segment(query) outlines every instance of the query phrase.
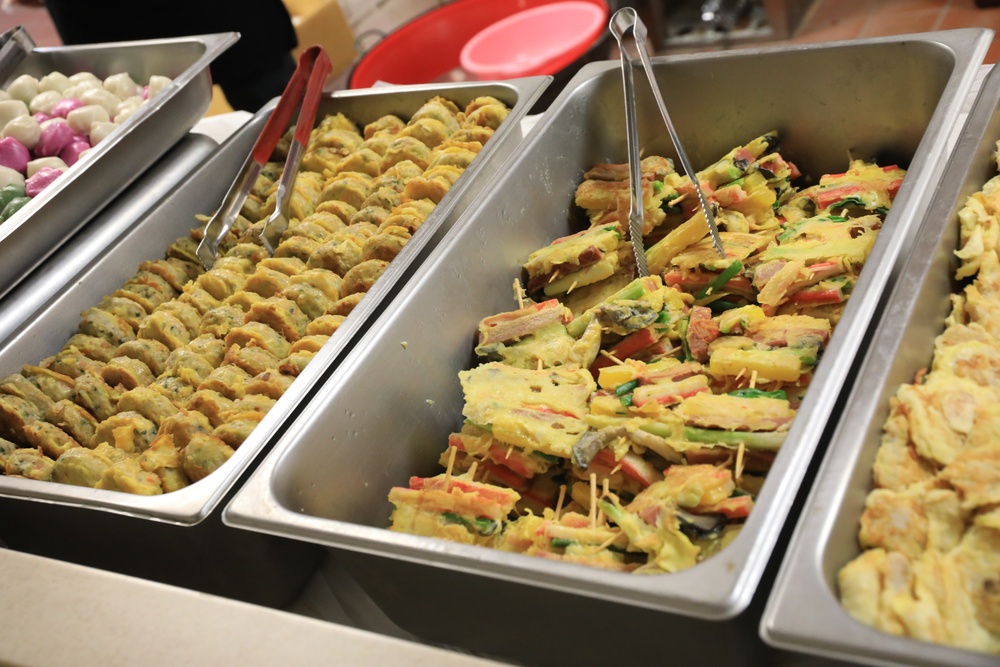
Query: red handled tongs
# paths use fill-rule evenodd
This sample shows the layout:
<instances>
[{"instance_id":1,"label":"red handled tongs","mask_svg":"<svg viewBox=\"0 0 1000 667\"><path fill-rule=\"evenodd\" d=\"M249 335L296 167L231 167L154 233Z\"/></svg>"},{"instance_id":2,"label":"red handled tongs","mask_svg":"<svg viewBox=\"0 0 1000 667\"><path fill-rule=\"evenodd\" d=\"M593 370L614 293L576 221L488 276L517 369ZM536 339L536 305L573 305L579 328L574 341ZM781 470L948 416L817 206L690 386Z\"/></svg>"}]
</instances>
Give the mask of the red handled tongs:
<instances>
[{"instance_id":1,"label":"red handled tongs","mask_svg":"<svg viewBox=\"0 0 1000 667\"><path fill-rule=\"evenodd\" d=\"M263 246L271 255L288 224L287 209L304 150L312 130L326 79L332 69L330 58L320 46L313 46L303 51L293 74L243 166L226 194L220 207L205 225L203 237L197 248L197 254L206 269L210 269L217 258L219 246L230 230L256 180L275 149L291 120L293 111L301 103L293 138L278 186L275 210L261 230L260 237Z\"/></svg>"}]
</instances>

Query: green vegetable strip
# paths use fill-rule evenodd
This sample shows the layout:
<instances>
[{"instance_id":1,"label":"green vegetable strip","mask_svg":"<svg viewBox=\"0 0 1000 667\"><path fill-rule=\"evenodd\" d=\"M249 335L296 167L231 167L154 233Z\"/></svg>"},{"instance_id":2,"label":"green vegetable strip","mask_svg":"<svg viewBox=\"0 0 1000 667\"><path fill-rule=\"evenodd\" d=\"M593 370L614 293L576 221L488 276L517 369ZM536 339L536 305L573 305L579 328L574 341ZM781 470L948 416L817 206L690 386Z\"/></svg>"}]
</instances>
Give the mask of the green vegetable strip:
<instances>
[{"instance_id":1,"label":"green vegetable strip","mask_svg":"<svg viewBox=\"0 0 1000 667\"><path fill-rule=\"evenodd\" d=\"M725 269L705 288L696 294L695 298L700 299L704 298L710 294L718 291L724 287L726 283L742 271L743 265L740 260L735 260Z\"/></svg>"},{"instance_id":2,"label":"green vegetable strip","mask_svg":"<svg viewBox=\"0 0 1000 667\"><path fill-rule=\"evenodd\" d=\"M765 391L757 389L746 388L732 391L728 395L744 398L758 398L760 397L775 398L787 400L787 395L785 391L780 389L773 391Z\"/></svg>"},{"instance_id":3,"label":"green vegetable strip","mask_svg":"<svg viewBox=\"0 0 1000 667\"><path fill-rule=\"evenodd\" d=\"M741 441L747 448L766 451L777 451L781 446L786 436L786 432L764 432L728 431L709 429L704 429L696 427L685 427L683 433L685 439L694 442L732 446L738 446Z\"/></svg>"},{"instance_id":4,"label":"green vegetable strip","mask_svg":"<svg viewBox=\"0 0 1000 667\"><path fill-rule=\"evenodd\" d=\"M620 397L626 394L633 392L635 388L639 386L639 379L634 379L623 383L619 385L615 388L615 395Z\"/></svg>"}]
</instances>

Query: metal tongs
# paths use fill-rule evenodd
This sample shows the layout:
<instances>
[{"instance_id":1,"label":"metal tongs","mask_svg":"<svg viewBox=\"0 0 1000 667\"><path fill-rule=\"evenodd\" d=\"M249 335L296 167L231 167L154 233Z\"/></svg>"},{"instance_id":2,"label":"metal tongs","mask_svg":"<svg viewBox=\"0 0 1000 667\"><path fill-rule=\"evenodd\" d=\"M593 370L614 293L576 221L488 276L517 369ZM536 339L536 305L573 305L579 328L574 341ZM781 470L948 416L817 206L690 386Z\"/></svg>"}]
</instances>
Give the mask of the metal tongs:
<instances>
[{"instance_id":1,"label":"metal tongs","mask_svg":"<svg viewBox=\"0 0 1000 667\"><path fill-rule=\"evenodd\" d=\"M618 42L620 51L625 102L627 143L630 177L630 199L629 230L636 261L636 270L639 277L648 276L648 268L642 238L644 211L642 203L641 173L632 66L634 59L625 48L626 35L630 33L653 92L657 105L685 172L694 185L716 251L723 260L726 256L715 220L714 212L701 187L696 173L693 169L670 117L654 76L646 46L647 31L634 9L627 7L619 10L612 16L609 27Z\"/></svg>"},{"instance_id":2,"label":"metal tongs","mask_svg":"<svg viewBox=\"0 0 1000 667\"><path fill-rule=\"evenodd\" d=\"M205 225L202 239L197 248L197 254L206 269L210 269L218 256L219 245L229 232L256 180L289 125L294 109L301 103L292 141L279 182L275 210L263 226L259 237L265 249L272 254L288 224L287 209L304 150L313 127L325 81L333 66L326 52L318 45L302 51L296 69L254 145L253 149L226 194L220 207Z\"/></svg>"}]
</instances>

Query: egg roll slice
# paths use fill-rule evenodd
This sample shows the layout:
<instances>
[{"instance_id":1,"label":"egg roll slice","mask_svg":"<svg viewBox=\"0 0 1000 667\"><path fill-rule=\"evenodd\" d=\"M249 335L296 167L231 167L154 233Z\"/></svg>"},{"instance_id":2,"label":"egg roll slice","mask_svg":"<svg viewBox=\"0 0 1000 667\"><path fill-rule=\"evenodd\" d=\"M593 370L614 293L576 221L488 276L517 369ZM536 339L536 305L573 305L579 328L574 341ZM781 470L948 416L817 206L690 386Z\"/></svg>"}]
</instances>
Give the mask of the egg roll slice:
<instances>
[{"instance_id":1,"label":"egg roll slice","mask_svg":"<svg viewBox=\"0 0 1000 667\"><path fill-rule=\"evenodd\" d=\"M223 339L207 334L202 334L193 339L185 348L196 353L205 359L214 368L218 367L222 362L226 347Z\"/></svg>"},{"instance_id":2,"label":"egg roll slice","mask_svg":"<svg viewBox=\"0 0 1000 667\"><path fill-rule=\"evenodd\" d=\"M183 406L195 392L197 387L189 382L189 377L182 377L165 375L158 378L148 387L167 399L174 405L179 408Z\"/></svg>"},{"instance_id":3,"label":"egg roll slice","mask_svg":"<svg viewBox=\"0 0 1000 667\"><path fill-rule=\"evenodd\" d=\"M252 276L248 279L243 287L243 291L255 293L265 298L273 296L281 292L289 284L289 277L283 273L259 265Z\"/></svg>"},{"instance_id":4,"label":"egg roll slice","mask_svg":"<svg viewBox=\"0 0 1000 667\"><path fill-rule=\"evenodd\" d=\"M389 134L396 134L405 127L406 122L398 116L393 114L387 114L365 125L363 129L363 136L365 140L370 139L378 133L383 132Z\"/></svg>"},{"instance_id":5,"label":"egg roll slice","mask_svg":"<svg viewBox=\"0 0 1000 667\"><path fill-rule=\"evenodd\" d=\"M103 420L98 424L89 445L91 449L95 449L103 443L127 453L140 453L146 449L156 436L157 428L156 424L136 411L124 410Z\"/></svg>"},{"instance_id":6,"label":"egg roll slice","mask_svg":"<svg viewBox=\"0 0 1000 667\"><path fill-rule=\"evenodd\" d=\"M326 314L314 319L307 327L306 331L307 335L324 335L331 336L340 328L347 316L341 315Z\"/></svg>"},{"instance_id":7,"label":"egg roll slice","mask_svg":"<svg viewBox=\"0 0 1000 667\"><path fill-rule=\"evenodd\" d=\"M75 379L84 373L99 374L104 364L88 357L73 348L63 350L42 362L42 366L62 375Z\"/></svg>"},{"instance_id":8,"label":"egg roll slice","mask_svg":"<svg viewBox=\"0 0 1000 667\"><path fill-rule=\"evenodd\" d=\"M203 272L199 264L175 258L166 258L146 261L139 265L139 269L157 275L169 284L172 289L179 293L189 281L193 280Z\"/></svg>"},{"instance_id":9,"label":"egg roll slice","mask_svg":"<svg viewBox=\"0 0 1000 667\"><path fill-rule=\"evenodd\" d=\"M143 470L136 459L129 458L113 464L105 471L96 487L100 489L118 491L138 495L159 495L163 493L159 478L156 474Z\"/></svg>"},{"instance_id":10,"label":"egg roll slice","mask_svg":"<svg viewBox=\"0 0 1000 667\"><path fill-rule=\"evenodd\" d=\"M367 292L355 292L338 300L331 308L328 314L346 316L350 314Z\"/></svg>"},{"instance_id":11,"label":"egg roll slice","mask_svg":"<svg viewBox=\"0 0 1000 667\"><path fill-rule=\"evenodd\" d=\"M51 480L55 482L91 488L95 488L106 471L113 463L109 458L100 453L85 447L75 447L64 452L54 463Z\"/></svg>"},{"instance_id":12,"label":"egg roll slice","mask_svg":"<svg viewBox=\"0 0 1000 667\"><path fill-rule=\"evenodd\" d=\"M254 345L243 347L239 345L232 345L227 351L223 368L227 364L236 365L252 377L269 369L276 369L280 363L281 358L264 348Z\"/></svg>"},{"instance_id":13,"label":"egg roll slice","mask_svg":"<svg viewBox=\"0 0 1000 667\"><path fill-rule=\"evenodd\" d=\"M113 292L111 296L131 299L140 305L145 311L150 313L154 311L158 306L167 301L170 297L163 294L150 285L142 283L127 283L119 289Z\"/></svg>"},{"instance_id":14,"label":"egg roll slice","mask_svg":"<svg viewBox=\"0 0 1000 667\"><path fill-rule=\"evenodd\" d=\"M84 374L75 380L73 401L83 408L95 418L101 420L115 413L117 409L117 402L125 388L119 383L113 384L102 378L107 367L106 366L101 375ZM141 362L130 360L137 364L141 364ZM150 383L153 376L149 373ZM80 442L87 443L88 439Z\"/></svg>"},{"instance_id":15,"label":"egg roll slice","mask_svg":"<svg viewBox=\"0 0 1000 667\"><path fill-rule=\"evenodd\" d=\"M301 235L291 236L281 241L275 250L275 258L294 258L306 263L311 253L319 246L321 239L327 234L324 232L317 238L312 238ZM286 275L291 275L283 271L282 271Z\"/></svg>"},{"instance_id":16,"label":"egg roll slice","mask_svg":"<svg viewBox=\"0 0 1000 667\"><path fill-rule=\"evenodd\" d=\"M218 438L232 448L236 449L251 436L252 432L263 417L263 415L252 413L247 414L249 415L225 423L213 430L213 436Z\"/></svg>"},{"instance_id":17,"label":"egg roll slice","mask_svg":"<svg viewBox=\"0 0 1000 667\"><path fill-rule=\"evenodd\" d=\"M362 173L374 178L381 174L381 163L382 155L371 148L361 145L358 149L345 157L333 167L333 174L337 174L345 172L351 172Z\"/></svg>"},{"instance_id":18,"label":"egg roll slice","mask_svg":"<svg viewBox=\"0 0 1000 667\"><path fill-rule=\"evenodd\" d=\"M74 390L74 378L41 366L25 365L20 373L50 398L55 401L71 398Z\"/></svg>"},{"instance_id":19,"label":"egg roll slice","mask_svg":"<svg viewBox=\"0 0 1000 667\"><path fill-rule=\"evenodd\" d=\"M303 336L309 321L308 317L293 300L282 297L272 297L253 305L246 315L246 326L254 322L266 324L269 328L275 331L288 342L293 343ZM261 346L270 349L277 357L282 358L288 354L288 349L283 347L276 349L267 344L261 343Z\"/></svg>"},{"instance_id":20,"label":"egg roll slice","mask_svg":"<svg viewBox=\"0 0 1000 667\"><path fill-rule=\"evenodd\" d=\"M150 371L154 377L162 373L171 350L164 344L158 340L146 339L137 339L120 345L117 350L117 356L131 358L142 362Z\"/></svg>"},{"instance_id":21,"label":"egg roll slice","mask_svg":"<svg viewBox=\"0 0 1000 667\"><path fill-rule=\"evenodd\" d=\"M138 387L123 393L118 403L119 412L130 411L138 412L158 426L163 419L177 412L178 408L166 397L149 387Z\"/></svg>"},{"instance_id":22,"label":"egg roll slice","mask_svg":"<svg viewBox=\"0 0 1000 667\"><path fill-rule=\"evenodd\" d=\"M316 353L309 350L303 350L301 351L293 352L280 363L278 369L279 373L295 377L301 374L310 361L315 357Z\"/></svg>"},{"instance_id":23,"label":"egg roll slice","mask_svg":"<svg viewBox=\"0 0 1000 667\"><path fill-rule=\"evenodd\" d=\"M427 148L433 149L449 138L452 132L446 124L437 118L427 117L423 117L412 121L398 133L398 136L412 137L424 144Z\"/></svg>"},{"instance_id":24,"label":"egg roll slice","mask_svg":"<svg viewBox=\"0 0 1000 667\"><path fill-rule=\"evenodd\" d=\"M173 351L168 359L164 370L159 379L166 377L174 377L179 378L191 386L196 387L207 378L215 368L209 360L185 346Z\"/></svg>"},{"instance_id":25,"label":"egg roll slice","mask_svg":"<svg viewBox=\"0 0 1000 667\"><path fill-rule=\"evenodd\" d=\"M190 485L190 481L183 470L180 452L170 436L158 434L150 445L138 458L139 465L146 472L155 474L159 478L161 487L164 493L169 493Z\"/></svg>"},{"instance_id":26,"label":"egg roll slice","mask_svg":"<svg viewBox=\"0 0 1000 667\"><path fill-rule=\"evenodd\" d=\"M167 311L155 311L144 320L138 332L138 338L155 340L161 343L171 350L175 350L189 343L192 337L186 326L174 315Z\"/></svg>"},{"instance_id":27,"label":"egg roll slice","mask_svg":"<svg viewBox=\"0 0 1000 667\"><path fill-rule=\"evenodd\" d=\"M8 476L14 476L43 481L48 481L52 479L55 461L43 454L40 450L33 448L21 448L7 455L4 470Z\"/></svg>"},{"instance_id":28,"label":"egg roll slice","mask_svg":"<svg viewBox=\"0 0 1000 667\"><path fill-rule=\"evenodd\" d=\"M404 228L396 226L389 226L386 230L367 239L362 249L362 263L369 260L381 260L390 263L402 250L411 237L410 233Z\"/></svg>"},{"instance_id":29,"label":"egg roll slice","mask_svg":"<svg viewBox=\"0 0 1000 667\"><path fill-rule=\"evenodd\" d=\"M178 301L185 303L190 305L203 315L209 310L220 305L221 302L206 291L192 283L186 286L184 292L178 297Z\"/></svg>"},{"instance_id":30,"label":"egg roll slice","mask_svg":"<svg viewBox=\"0 0 1000 667\"><path fill-rule=\"evenodd\" d=\"M431 159L431 149L419 140L413 137L402 136L394 139L388 146L382 158L381 168L384 175L392 167L401 162L408 161L419 167L421 171L427 167Z\"/></svg>"},{"instance_id":31,"label":"egg roll slice","mask_svg":"<svg viewBox=\"0 0 1000 667\"><path fill-rule=\"evenodd\" d=\"M177 300L171 300L158 307L157 312L168 312L178 319L184 326L192 337L197 336L199 331L200 323L203 316L195 307L188 303L184 303Z\"/></svg>"},{"instance_id":32,"label":"egg roll slice","mask_svg":"<svg viewBox=\"0 0 1000 667\"><path fill-rule=\"evenodd\" d=\"M236 451L217 436L199 434L193 437L187 446L181 450L181 462L183 470L190 479L195 482L203 479L223 465Z\"/></svg>"},{"instance_id":33,"label":"egg roll slice","mask_svg":"<svg viewBox=\"0 0 1000 667\"><path fill-rule=\"evenodd\" d=\"M224 422L223 413L232 408L233 400L216 391L209 389L198 389L188 400L185 407L189 410L199 412L206 417L213 428L218 426Z\"/></svg>"},{"instance_id":34,"label":"egg roll slice","mask_svg":"<svg viewBox=\"0 0 1000 667\"><path fill-rule=\"evenodd\" d=\"M108 296L103 299L98 308L118 317L127 322L132 331L132 338L134 338L134 333L140 325L143 318L147 317L148 313L140 304L133 300L121 297Z\"/></svg>"},{"instance_id":35,"label":"egg roll slice","mask_svg":"<svg viewBox=\"0 0 1000 667\"><path fill-rule=\"evenodd\" d=\"M238 399L245 394L246 385L250 380L252 375L239 366L231 363L225 363L216 369L197 387L197 391L213 391L230 400ZM197 392L189 400L190 404Z\"/></svg>"},{"instance_id":36,"label":"egg roll slice","mask_svg":"<svg viewBox=\"0 0 1000 667\"><path fill-rule=\"evenodd\" d=\"M105 363L111 359L115 354L117 346L109 342L105 339L83 334L74 334L66 343L62 349L65 351L76 351L93 360L98 362Z\"/></svg>"},{"instance_id":37,"label":"egg roll slice","mask_svg":"<svg viewBox=\"0 0 1000 667\"><path fill-rule=\"evenodd\" d=\"M308 260L307 267L311 269L324 269L341 276L361 261L361 244L349 238L339 238L324 243L317 247Z\"/></svg>"},{"instance_id":38,"label":"egg roll slice","mask_svg":"<svg viewBox=\"0 0 1000 667\"><path fill-rule=\"evenodd\" d=\"M122 343L135 338L135 329L126 319L107 310L95 307L82 311L78 329L79 333L103 339L116 346Z\"/></svg>"},{"instance_id":39,"label":"egg roll slice","mask_svg":"<svg viewBox=\"0 0 1000 667\"><path fill-rule=\"evenodd\" d=\"M125 356L119 356L110 360L101 372L101 378L107 386L113 387L121 385L125 391L136 387L149 385L157 378L146 364L138 359Z\"/></svg>"},{"instance_id":40,"label":"egg roll slice","mask_svg":"<svg viewBox=\"0 0 1000 667\"><path fill-rule=\"evenodd\" d=\"M64 453L73 448L82 446L73 437L58 427L45 421L39 420L27 425L24 430L25 437L29 446L38 448L47 456L56 460Z\"/></svg>"},{"instance_id":41,"label":"egg roll slice","mask_svg":"<svg viewBox=\"0 0 1000 667\"><path fill-rule=\"evenodd\" d=\"M256 395L261 395L276 400L280 398L291 385L295 378L291 376L280 373L276 368L275 370L268 370L254 377L247 386L247 396Z\"/></svg>"},{"instance_id":42,"label":"egg roll slice","mask_svg":"<svg viewBox=\"0 0 1000 667\"><path fill-rule=\"evenodd\" d=\"M90 447L100 421L85 408L70 400L64 399L54 403L45 413L45 420L59 427L73 437L78 442Z\"/></svg>"},{"instance_id":43,"label":"egg roll slice","mask_svg":"<svg viewBox=\"0 0 1000 667\"><path fill-rule=\"evenodd\" d=\"M39 410L44 413L55 401L27 378L20 374L11 374L0 380L0 393L17 396L30 402Z\"/></svg>"},{"instance_id":44,"label":"egg roll slice","mask_svg":"<svg viewBox=\"0 0 1000 667\"><path fill-rule=\"evenodd\" d=\"M224 305L233 305L239 308L244 314L244 320L246 314L255 303L262 301L265 297L258 293L244 290L241 290L225 300Z\"/></svg>"}]
</instances>

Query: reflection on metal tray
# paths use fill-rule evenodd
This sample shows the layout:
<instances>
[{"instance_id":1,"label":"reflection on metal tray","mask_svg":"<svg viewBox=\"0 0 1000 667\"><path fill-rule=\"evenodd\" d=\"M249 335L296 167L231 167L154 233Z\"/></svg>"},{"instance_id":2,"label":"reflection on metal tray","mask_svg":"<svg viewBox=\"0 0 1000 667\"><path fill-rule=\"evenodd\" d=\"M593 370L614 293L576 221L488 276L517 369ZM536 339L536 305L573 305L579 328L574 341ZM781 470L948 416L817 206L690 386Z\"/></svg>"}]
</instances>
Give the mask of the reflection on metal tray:
<instances>
[{"instance_id":1,"label":"reflection on metal tray","mask_svg":"<svg viewBox=\"0 0 1000 667\"><path fill-rule=\"evenodd\" d=\"M417 593L415 569L444 581L456 573L516 582L519 595L535 589L548 589L696 617L722 620L738 615L750 601L827 422L898 259L908 251L917 217L944 168L940 161L989 40L989 30L965 30L892 38L653 59L659 85L686 94L672 96L672 113L694 165L703 166L751 138L773 129L780 132L784 155L812 176L843 170L848 154L897 161L909 172L805 399L744 530L724 551L689 570L669 575L640 577L388 531L388 490L415 475L435 474L448 434L462 425L462 391L456 375L472 363L473 337L481 318L511 309L510 286L527 254L572 231L574 192L585 169L598 162L626 161L620 73L616 62L590 64L578 74L538 123L499 180L420 270L373 328L362 349L341 364L226 509L223 519L231 525L320 543L360 553L352 558L368 561L366 584L391 604L385 611L437 634L447 627L455 639L488 632L502 621L488 604L477 605L473 616L464 605L434 605ZM648 90L638 89L639 133L646 154L674 156ZM546 610L545 590L524 605Z\"/></svg>"},{"instance_id":2,"label":"reflection on metal tray","mask_svg":"<svg viewBox=\"0 0 1000 667\"><path fill-rule=\"evenodd\" d=\"M761 635L771 645L844 659L882 665L974 667L998 664L996 657L884 634L851 618L840 604L835 581L840 569L859 554L858 535L859 522L872 481L872 469L891 401L901 384L913 382L916 372L929 366L936 337L944 330L944 320L951 310L950 294L961 290L954 277L958 262L953 253L959 246L958 212L968 198L996 174L996 142L1000 137L1000 70L994 68L986 79L949 162L940 187L924 216L917 242L886 307L886 313L859 372L859 376L839 424L805 505L761 623Z\"/></svg>"},{"instance_id":3,"label":"reflection on metal tray","mask_svg":"<svg viewBox=\"0 0 1000 667\"><path fill-rule=\"evenodd\" d=\"M54 71L70 74L86 71L105 77L118 72L127 72L136 80L145 81L152 75L169 76L174 81L93 149L87 156L0 226L0 297L4 294L98 212L177 141L203 116L211 101L212 88L209 64L238 39L237 32L179 38L135 41L90 45L36 48L25 54L10 71L4 66L0 87L5 88L13 79L24 74L40 77Z\"/></svg>"},{"instance_id":4,"label":"reflection on metal tray","mask_svg":"<svg viewBox=\"0 0 1000 667\"><path fill-rule=\"evenodd\" d=\"M195 587L227 586L236 553L247 559L252 552L243 547L251 533L225 528L214 510L282 426L302 407L325 374L345 355L428 252L445 236L467 206L487 188L502 164L522 140L521 119L547 83L549 77L533 77L494 83L404 86L332 93L321 101L319 115L340 112L363 125L389 113L407 117L437 94L464 106L477 97L489 95L501 100L512 109L505 121L373 287L226 464L206 478L174 493L149 497L11 477L0 476L0 504L13 519L0 523L0 539L16 548L73 560L74 550L87 553L87 563L179 584L196 579ZM0 347L0 367L5 375L57 352L76 330L80 311L121 286L144 260L163 257L168 245L197 225L193 216L210 212L216 207L251 149L276 101L272 101L147 213L116 228L125 230L120 236L86 246L90 256L76 261L66 272L47 266L47 290L34 294L34 311L28 294L22 296L16 309L3 315L19 318L10 328L14 333ZM217 582L201 567L185 570L164 565L172 560L165 555L224 553L229 540L233 552L215 559L208 573L217 573ZM271 560L282 575L306 576L309 569L293 567L294 561ZM60 526L60 531L37 531L38 525ZM253 568L244 566L243 573L252 576ZM186 553L184 543L197 550ZM275 554L264 549L259 555Z\"/></svg>"}]
</instances>

